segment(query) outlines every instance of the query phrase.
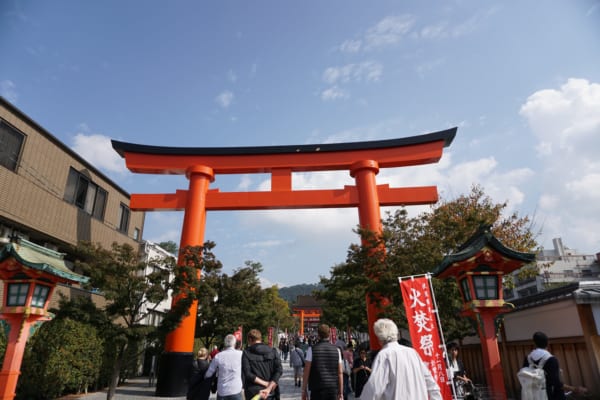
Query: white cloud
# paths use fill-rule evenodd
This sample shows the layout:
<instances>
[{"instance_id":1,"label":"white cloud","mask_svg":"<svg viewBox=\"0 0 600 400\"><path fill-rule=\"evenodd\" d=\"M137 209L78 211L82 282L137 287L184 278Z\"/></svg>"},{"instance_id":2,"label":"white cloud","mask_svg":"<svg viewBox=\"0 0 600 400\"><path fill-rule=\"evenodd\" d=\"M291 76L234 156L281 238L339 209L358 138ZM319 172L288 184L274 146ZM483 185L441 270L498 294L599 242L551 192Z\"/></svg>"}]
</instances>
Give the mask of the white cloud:
<instances>
[{"instance_id":1,"label":"white cloud","mask_svg":"<svg viewBox=\"0 0 600 400\"><path fill-rule=\"evenodd\" d=\"M415 23L415 18L411 15L402 15L398 16L388 16L383 19L374 26L368 29L365 35L365 48L370 49L382 47L398 43L411 29Z\"/></svg>"},{"instance_id":2,"label":"white cloud","mask_svg":"<svg viewBox=\"0 0 600 400\"><path fill-rule=\"evenodd\" d=\"M332 100L345 99L350 97L349 91L339 86L359 82L377 82L381 79L383 72L383 67L379 62L367 61L360 63L353 63L342 66L327 68L323 73L322 77L323 81L331 86L321 92L321 97L323 101Z\"/></svg>"},{"instance_id":3,"label":"white cloud","mask_svg":"<svg viewBox=\"0 0 600 400\"><path fill-rule=\"evenodd\" d=\"M218 95L215 99L216 102L223 108L228 108L232 103L234 99L234 95L232 92L228 91L224 91Z\"/></svg>"},{"instance_id":4,"label":"white cloud","mask_svg":"<svg viewBox=\"0 0 600 400\"><path fill-rule=\"evenodd\" d=\"M99 134L95 134L77 133L73 138L73 150L93 165L101 169L109 172L113 172L121 174L126 172L125 161L116 153L112 147L111 140L109 137ZM84 125L79 128L86 130L88 129Z\"/></svg>"},{"instance_id":5,"label":"white cloud","mask_svg":"<svg viewBox=\"0 0 600 400\"><path fill-rule=\"evenodd\" d=\"M237 190L246 191L244 190L249 190L250 187L253 181L251 175L246 174L242 176L239 183L237 187Z\"/></svg>"},{"instance_id":6,"label":"white cloud","mask_svg":"<svg viewBox=\"0 0 600 400\"><path fill-rule=\"evenodd\" d=\"M552 157L557 152L564 153L589 149L584 153L595 156L596 149L600 147L600 112L600 84L587 82L587 80L571 78L557 90L553 89L540 90L529 97L526 102L521 108L520 112L527 120L534 134L543 142L551 143L554 151Z\"/></svg>"},{"instance_id":7,"label":"white cloud","mask_svg":"<svg viewBox=\"0 0 600 400\"><path fill-rule=\"evenodd\" d=\"M360 51L362 45L362 41L360 40L346 40L340 45L340 49L342 52L351 53L355 53Z\"/></svg>"},{"instance_id":8,"label":"white cloud","mask_svg":"<svg viewBox=\"0 0 600 400\"><path fill-rule=\"evenodd\" d=\"M470 17L464 22L451 28L450 31L450 35L455 38L467 35L472 33L478 29L481 25L485 24L485 20L496 13L499 9L499 7L495 5L490 8L481 12L476 13L476 14Z\"/></svg>"},{"instance_id":9,"label":"white cloud","mask_svg":"<svg viewBox=\"0 0 600 400\"><path fill-rule=\"evenodd\" d=\"M539 206L542 210L554 212L559 204L560 200L557 196L548 194L540 196L538 203Z\"/></svg>"},{"instance_id":10,"label":"white cloud","mask_svg":"<svg viewBox=\"0 0 600 400\"><path fill-rule=\"evenodd\" d=\"M376 82L380 80L383 72L383 66L379 63L371 61L368 61L356 64L353 63L338 67L330 67L325 70L323 74L323 79L326 83L330 84L354 82Z\"/></svg>"},{"instance_id":11,"label":"white cloud","mask_svg":"<svg viewBox=\"0 0 600 400\"><path fill-rule=\"evenodd\" d=\"M18 94L16 90L16 86L14 82L10 80L3 80L1 81L0 82L0 95L6 98L9 102L13 103L17 103L18 99Z\"/></svg>"},{"instance_id":12,"label":"white cloud","mask_svg":"<svg viewBox=\"0 0 600 400\"><path fill-rule=\"evenodd\" d=\"M262 289L270 288L275 285L279 288L282 288L286 286L285 284L278 282L274 282L268 279L263 276L259 276L259 281Z\"/></svg>"},{"instance_id":13,"label":"white cloud","mask_svg":"<svg viewBox=\"0 0 600 400\"><path fill-rule=\"evenodd\" d=\"M346 53L356 53L362 50L366 51L393 45L398 43L406 36L407 36L415 24L415 18L411 15L402 15L398 16L388 16L379 21L379 22L365 31L360 38L345 40L339 47L340 51Z\"/></svg>"},{"instance_id":14,"label":"white cloud","mask_svg":"<svg viewBox=\"0 0 600 400\"><path fill-rule=\"evenodd\" d=\"M546 240L561 236L576 246L597 252L600 241L600 232L596 229L586 229L591 226L600 227L600 215L597 211L597 205L600 198L600 165L597 154L600 143L600 84L581 79L570 78L558 88L543 89L531 94L520 109L520 113L526 120L538 142L536 146L537 153L542 165L541 177L544 190L539 202L541 218L544 222L544 235Z\"/></svg>"},{"instance_id":15,"label":"white cloud","mask_svg":"<svg viewBox=\"0 0 600 400\"><path fill-rule=\"evenodd\" d=\"M279 247L285 244L289 244L290 243L289 239L288 241L278 240L262 240L264 241L260 241L248 242L243 245L243 247L248 248L266 248Z\"/></svg>"},{"instance_id":16,"label":"white cloud","mask_svg":"<svg viewBox=\"0 0 600 400\"><path fill-rule=\"evenodd\" d=\"M349 98L349 94L345 91L341 89L337 86L333 86L331 87L326 89L321 92L321 99L327 101L332 100L336 100Z\"/></svg>"},{"instance_id":17,"label":"white cloud","mask_svg":"<svg viewBox=\"0 0 600 400\"><path fill-rule=\"evenodd\" d=\"M448 27L446 22L441 22L434 25L430 25L426 26L420 30L419 36L426 39L435 39L449 36L447 31Z\"/></svg>"},{"instance_id":18,"label":"white cloud","mask_svg":"<svg viewBox=\"0 0 600 400\"><path fill-rule=\"evenodd\" d=\"M596 204L600 204L600 171L595 173L591 173L583 176L581 179L575 180L566 184L566 189L568 190L576 196L590 201L596 202Z\"/></svg>"}]
</instances>

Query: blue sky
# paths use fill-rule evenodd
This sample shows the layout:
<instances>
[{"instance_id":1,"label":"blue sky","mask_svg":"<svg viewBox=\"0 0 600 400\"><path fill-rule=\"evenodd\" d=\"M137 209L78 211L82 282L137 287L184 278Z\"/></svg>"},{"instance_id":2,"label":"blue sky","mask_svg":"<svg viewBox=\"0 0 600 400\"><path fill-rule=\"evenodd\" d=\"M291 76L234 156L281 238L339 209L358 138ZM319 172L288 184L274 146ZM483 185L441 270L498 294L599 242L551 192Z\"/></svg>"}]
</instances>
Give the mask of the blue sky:
<instances>
[{"instance_id":1,"label":"blue sky","mask_svg":"<svg viewBox=\"0 0 600 400\"><path fill-rule=\"evenodd\" d=\"M534 218L539 244L551 249L551 238L562 237L565 245L588 254L600 252L600 6L599 0L502 2L498 1L251 1L97 1L3 1L0 5L0 94L132 193L163 193L188 188L184 176L132 175L110 146L110 139L155 145L217 147L327 143L400 138L458 126L457 137L437 165L380 171L377 180L392 186L437 185L442 198L452 199L479 183L495 201L509 201L509 209ZM246 259L263 263L263 280L284 285L315 282L334 265L344 261L349 244L359 240L351 230L359 223L356 209L332 210L209 212L205 237L218 243L215 251L227 271L243 266ZM152 241L179 240L183 213L147 213L144 238ZM294 174L293 188L340 188L354 181L345 173ZM223 190L264 190L269 184L267 175L218 176L211 187ZM426 206L410 208L413 214L426 210Z\"/></svg>"}]
</instances>

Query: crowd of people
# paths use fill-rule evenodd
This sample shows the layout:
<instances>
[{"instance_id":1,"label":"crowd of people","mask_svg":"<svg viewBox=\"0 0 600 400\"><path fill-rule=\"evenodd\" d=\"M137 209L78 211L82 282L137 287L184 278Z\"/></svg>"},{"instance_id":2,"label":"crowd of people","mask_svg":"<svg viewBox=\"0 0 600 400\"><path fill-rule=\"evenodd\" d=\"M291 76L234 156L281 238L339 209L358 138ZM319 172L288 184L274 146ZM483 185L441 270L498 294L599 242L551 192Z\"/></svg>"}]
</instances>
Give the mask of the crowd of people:
<instances>
[{"instance_id":1,"label":"crowd of people","mask_svg":"<svg viewBox=\"0 0 600 400\"><path fill-rule=\"evenodd\" d=\"M318 327L317 337L292 340L284 339L280 342L279 351L263 343L261 332L253 328L247 333L247 348L243 350L233 334L225 336L222 350L214 349L210 354L206 348L200 349L193 363L187 398L191 400L207 400L212 392L217 394L217 400L247 400L270 399L276 400L280 398L279 380L283 371L281 362L289 362L294 371L294 383L300 390L302 400L347 400L350 393L354 392L354 398L375 399L394 399L405 393L426 396L433 400L441 399L437 385L414 349L398 344L398 329L392 320L382 319L375 323L375 332L382 347L373 363L366 348L356 348L352 342L347 344L340 338L333 344L330 337L331 331L328 325L323 324ZM397 371L404 371L400 376Z\"/></svg>"},{"instance_id":2,"label":"crowd of people","mask_svg":"<svg viewBox=\"0 0 600 400\"><path fill-rule=\"evenodd\" d=\"M234 335L226 335L222 350L214 349L210 354L206 348L200 349L193 364L187 399L192 400L208 400L211 391L217 394L217 400L252 400L267 399L278 400L280 396L279 380L283 373L282 362L288 362L293 369L295 387L299 387L301 400L347 400L351 392L354 398L367 400L419 399L442 400L441 389L426 365L412 347L401 339L396 324L388 319L380 319L374 323L374 332L382 348L375 354L351 342L347 344L340 338L336 341L332 341L330 327L324 324L318 327L317 336L309 338L282 338L277 350L262 342L262 333L254 328L247 333L247 347L243 350ZM558 360L547 351L548 340L544 333L536 332L533 338L536 348L527 358L524 365L530 365L543 359L543 367L547 377L547 399L564 399L564 390L585 394L585 388L570 386L562 383L558 375ZM453 392L458 399L468 398L473 386L458 355L459 349L456 343L447 344L449 378L454 384Z\"/></svg>"}]
</instances>

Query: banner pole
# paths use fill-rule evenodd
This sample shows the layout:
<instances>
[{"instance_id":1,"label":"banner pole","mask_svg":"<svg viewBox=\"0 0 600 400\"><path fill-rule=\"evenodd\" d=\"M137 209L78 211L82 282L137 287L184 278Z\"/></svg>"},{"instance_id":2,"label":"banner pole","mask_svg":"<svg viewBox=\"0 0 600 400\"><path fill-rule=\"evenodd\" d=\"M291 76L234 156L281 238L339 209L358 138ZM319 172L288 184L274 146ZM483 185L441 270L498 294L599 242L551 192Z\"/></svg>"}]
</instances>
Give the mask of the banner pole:
<instances>
[{"instance_id":1,"label":"banner pole","mask_svg":"<svg viewBox=\"0 0 600 400\"><path fill-rule=\"evenodd\" d=\"M449 354L448 355L440 317L437 303L434 290L431 279L431 273L427 273L423 275L425 275L427 279L429 286L434 306L434 310L438 324L439 333L441 338L441 344L444 355L447 365L447 371L450 364ZM448 376L454 399L457 397L456 389L454 385L454 376Z\"/></svg>"}]
</instances>

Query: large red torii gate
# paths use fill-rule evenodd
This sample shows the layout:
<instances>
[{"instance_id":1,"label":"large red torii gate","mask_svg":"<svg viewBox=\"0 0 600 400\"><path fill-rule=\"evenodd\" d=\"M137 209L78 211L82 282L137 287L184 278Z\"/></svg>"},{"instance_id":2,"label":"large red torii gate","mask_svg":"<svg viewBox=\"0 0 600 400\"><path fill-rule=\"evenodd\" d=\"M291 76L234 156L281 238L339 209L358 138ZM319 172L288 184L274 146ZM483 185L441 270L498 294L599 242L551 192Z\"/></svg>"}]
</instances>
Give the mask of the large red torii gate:
<instances>
[{"instance_id":1,"label":"large red torii gate","mask_svg":"<svg viewBox=\"0 0 600 400\"><path fill-rule=\"evenodd\" d=\"M433 186L397 188L376 184L376 176L380 168L400 167L436 163L442 156L443 148L449 146L454 138L457 128L399 139L332 144L218 148L166 147L133 144L112 140L113 148L125 159L127 168L134 173L161 174L185 174L189 180L189 190L178 190L174 193L152 194L131 194L130 209L138 211L185 210L180 247L203 245L207 211L226 210L327 208L358 207L360 227L379 233L382 232L380 207L428 204L438 201L437 187ZM161 396L176 396L185 394L185 380L187 367L191 364L197 308L197 304L193 304L188 317L167 337L159 371L156 395ZM347 170L355 180L357 186L346 186L342 189L292 190L292 172ZM216 174L246 174L251 173L271 173L271 191L259 192L221 192L217 189L208 189ZM379 345L371 327L379 315L378 306L367 298L367 313L371 346L376 349Z\"/></svg>"}]
</instances>

